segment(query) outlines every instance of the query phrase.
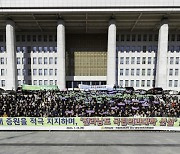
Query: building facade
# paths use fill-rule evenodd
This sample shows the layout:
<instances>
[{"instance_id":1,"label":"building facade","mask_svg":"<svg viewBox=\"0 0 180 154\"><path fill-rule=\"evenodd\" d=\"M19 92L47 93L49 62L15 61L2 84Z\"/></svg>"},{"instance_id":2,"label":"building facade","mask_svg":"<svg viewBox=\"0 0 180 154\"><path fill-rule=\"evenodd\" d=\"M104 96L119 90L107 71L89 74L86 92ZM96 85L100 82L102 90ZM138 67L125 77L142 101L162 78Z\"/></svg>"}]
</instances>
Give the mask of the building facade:
<instances>
[{"instance_id":1,"label":"building facade","mask_svg":"<svg viewBox=\"0 0 180 154\"><path fill-rule=\"evenodd\" d=\"M29 0L25 1L17 0L0 0L0 87L4 89L15 89L22 84L39 85L57 85L61 89L76 87L80 84L99 85L119 85L124 87L131 86L137 89L149 89L153 87L161 87L165 89L170 89L179 90L180 86L180 20L180 2L177 0L170 1L166 0L161 1L149 0L89 0L51 0Z\"/></svg>"}]
</instances>

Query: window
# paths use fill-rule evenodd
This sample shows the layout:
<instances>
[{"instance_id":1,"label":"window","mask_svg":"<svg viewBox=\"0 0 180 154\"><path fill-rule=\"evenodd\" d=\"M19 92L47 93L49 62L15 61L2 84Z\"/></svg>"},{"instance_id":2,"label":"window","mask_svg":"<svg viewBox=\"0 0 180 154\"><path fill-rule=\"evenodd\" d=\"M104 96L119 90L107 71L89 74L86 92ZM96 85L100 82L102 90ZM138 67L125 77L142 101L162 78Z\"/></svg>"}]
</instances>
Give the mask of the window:
<instances>
[{"instance_id":1,"label":"window","mask_svg":"<svg viewBox=\"0 0 180 154\"><path fill-rule=\"evenodd\" d=\"M46 57L44 57L44 64L48 64L48 58Z\"/></svg>"},{"instance_id":2,"label":"window","mask_svg":"<svg viewBox=\"0 0 180 154\"><path fill-rule=\"evenodd\" d=\"M1 54L3 52L5 52L5 47L1 46L0 49Z\"/></svg>"},{"instance_id":3,"label":"window","mask_svg":"<svg viewBox=\"0 0 180 154\"><path fill-rule=\"evenodd\" d=\"M47 35L44 35L44 42L47 42Z\"/></svg>"},{"instance_id":4,"label":"window","mask_svg":"<svg viewBox=\"0 0 180 154\"><path fill-rule=\"evenodd\" d=\"M48 85L48 80L44 80L44 85Z\"/></svg>"},{"instance_id":5,"label":"window","mask_svg":"<svg viewBox=\"0 0 180 154\"><path fill-rule=\"evenodd\" d=\"M42 69L39 69L39 76L42 76Z\"/></svg>"},{"instance_id":6,"label":"window","mask_svg":"<svg viewBox=\"0 0 180 154\"><path fill-rule=\"evenodd\" d=\"M0 35L0 42L3 42L3 35Z\"/></svg>"},{"instance_id":7,"label":"window","mask_svg":"<svg viewBox=\"0 0 180 154\"><path fill-rule=\"evenodd\" d=\"M49 81L50 85L53 85L53 80L51 80Z\"/></svg>"},{"instance_id":8,"label":"window","mask_svg":"<svg viewBox=\"0 0 180 154\"><path fill-rule=\"evenodd\" d=\"M124 41L125 40L124 37L125 39L124 35L121 35L121 41Z\"/></svg>"},{"instance_id":9,"label":"window","mask_svg":"<svg viewBox=\"0 0 180 154\"><path fill-rule=\"evenodd\" d=\"M16 47L16 52L19 53L21 52L21 47Z\"/></svg>"},{"instance_id":10,"label":"window","mask_svg":"<svg viewBox=\"0 0 180 154\"><path fill-rule=\"evenodd\" d=\"M55 76L57 76L57 69L55 69Z\"/></svg>"},{"instance_id":11,"label":"window","mask_svg":"<svg viewBox=\"0 0 180 154\"><path fill-rule=\"evenodd\" d=\"M125 87L128 87L129 85L129 81L127 80L125 80Z\"/></svg>"},{"instance_id":12,"label":"window","mask_svg":"<svg viewBox=\"0 0 180 154\"><path fill-rule=\"evenodd\" d=\"M49 69L49 75L52 76L53 74L53 69Z\"/></svg>"},{"instance_id":13,"label":"window","mask_svg":"<svg viewBox=\"0 0 180 154\"><path fill-rule=\"evenodd\" d=\"M22 35L22 42L25 42L25 35Z\"/></svg>"},{"instance_id":14,"label":"window","mask_svg":"<svg viewBox=\"0 0 180 154\"><path fill-rule=\"evenodd\" d=\"M39 85L42 85L42 80L39 80Z\"/></svg>"},{"instance_id":15,"label":"window","mask_svg":"<svg viewBox=\"0 0 180 154\"><path fill-rule=\"evenodd\" d=\"M26 76L26 69L22 69L22 75L25 76Z\"/></svg>"},{"instance_id":16,"label":"window","mask_svg":"<svg viewBox=\"0 0 180 154\"><path fill-rule=\"evenodd\" d=\"M57 80L55 80L55 85L57 85Z\"/></svg>"},{"instance_id":17,"label":"window","mask_svg":"<svg viewBox=\"0 0 180 154\"><path fill-rule=\"evenodd\" d=\"M131 64L135 64L135 57L131 57Z\"/></svg>"},{"instance_id":18,"label":"window","mask_svg":"<svg viewBox=\"0 0 180 154\"><path fill-rule=\"evenodd\" d=\"M147 41L147 34L144 34L143 37L143 41Z\"/></svg>"},{"instance_id":19,"label":"window","mask_svg":"<svg viewBox=\"0 0 180 154\"><path fill-rule=\"evenodd\" d=\"M126 41L130 41L130 35L128 33L126 40Z\"/></svg>"},{"instance_id":20,"label":"window","mask_svg":"<svg viewBox=\"0 0 180 154\"><path fill-rule=\"evenodd\" d=\"M16 35L16 41L19 42L20 42L20 35Z\"/></svg>"},{"instance_id":21,"label":"window","mask_svg":"<svg viewBox=\"0 0 180 154\"><path fill-rule=\"evenodd\" d=\"M126 69L125 71L125 75L128 76L129 76L129 69Z\"/></svg>"},{"instance_id":22,"label":"window","mask_svg":"<svg viewBox=\"0 0 180 154\"><path fill-rule=\"evenodd\" d=\"M172 80L169 80L169 87L172 87Z\"/></svg>"},{"instance_id":23,"label":"window","mask_svg":"<svg viewBox=\"0 0 180 154\"><path fill-rule=\"evenodd\" d=\"M42 50L42 47L39 47L39 52L42 52L43 48Z\"/></svg>"},{"instance_id":24,"label":"window","mask_svg":"<svg viewBox=\"0 0 180 154\"><path fill-rule=\"evenodd\" d=\"M152 46L148 46L148 52L152 52Z\"/></svg>"},{"instance_id":25,"label":"window","mask_svg":"<svg viewBox=\"0 0 180 154\"><path fill-rule=\"evenodd\" d=\"M173 69L169 69L169 76L172 76L173 74Z\"/></svg>"},{"instance_id":26,"label":"window","mask_svg":"<svg viewBox=\"0 0 180 154\"><path fill-rule=\"evenodd\" d=\"M148 64L151 64L151 57L148 57Z\"/></svg>"},{"instance_id":27,"label":"window","mask_svg":"<svg viewBox=\"0 0 180 154\"><path fill-rule=\"evenodd\" d=\"M37 52L37 47L33 47L33 51L34 53Z\"/></svg>"},{"instance_id":28,"label":"window","mask_svg":"<svg viewBox=\"0 0 180 154\"><path fill-rule=\"evenodd\" d=\"M52 53L53 51L53 47L49 47L49 52Z\"/></svg>"},{"instance_id":29,"label":"window","mask_svg":"<svg viewBox=\"0 0 180 154\"><path fill-rule=\"evenodd\" d=\"M31 35L27 35L27 42L31 42Z\"/></svg>"},{"instance_id":30,"label":"window","mask_svg":"<svg viewBox=\"0 0 180 154\"><path fill-rule=\"evenodd\" d=\"M146 46L143 46L143 52L146 52Z\"/></svg>"},{"instance_id":31,"label":"window","mask_svg":"<svg viewBox=\"0 0 180 154\"><path fill-rule=\"evenodd\" d=\"M44 76L47 76L48 74L48 69L44 69Z\"/></svg>"},{"instance_id":32,"label":"window","mask_svg":"<svg viewBox=\"0 0 180 154\"><path fill-rule=\"evenodd\" d=\"M171 37L171 41L175 41L175 34L172 34Z\"/></svg>"},{"instance_id":33,"label":"window","mask_svg":"<svg viewBox=\"0 0 180 154\"><path fill-rule=\"evenodd\" d=\"M31 76L31 69L28 69L28 76Z\"/></svg>"},{"instance_id":34,"label":"window","mask_svg":"<svg viewBox=\"0 0 180 154\"><path fill-rule=\"evenodd\" d=\"M33 69L33 76L36 76L37 74L37 69Z\"/></svg>"},{"instance_id":35,"label":"window","mask_svg":"<svg viewBox=\"0 0 180 154\"><path fill-rule=\"evenodd\" d=\"M142 76L145 76L145 69L142 69Z\"/></svg>"},{"instance_id":36,"label":"window","mask_svg":"<svg viewBox=\"0 0 180 154\"><path fill-rule=\"evenodd\" d=\"M31 58L29 56L28 60L28 64L31 64Z\"/></svg>"},{"instance_id":37,"label":"window","mask_svg":"<svg viewBox=\"0 0 180 154\"><path fill-rule=\"evenodd\" d=\"M26 58L22 58L22 64L26 64Z\"/></svg>"},{"instance_id":38,"label":"window","mask_svg":"<svg viewBox=\"0 0 180 154\"><path fill-rule=\"evenodd\" d=\"M120 80L120 87L123 87L123 80Z\"/></svg>"},{"instance_id":39,"label":"window","mask_svg":"<svg viewBox=\"0 0 180 154\"><path fill-rule=\"evenodd\" d=\"M126 64L129 64L129 57L126 57Z\"/></svg>"},{"instance_id":40,"label":"window","mask_svg":"<svg viewBox=\"0 0 180 154\"><path fill-rule=\"evenodd\" d=\"M134 69L131 69L131 76L134 76Z\"/></svg>"},{"instance_id":41,"label":"window","mask_svg":"<svg viewBox=\"0 0 180 154\"><path fill-rule=\"evenodd\" d=\"M123 69L120 69L120 76L123 76Z\"/></svg>"},{"instance_id":42,"label":"window","mask_svg":"<svg viewBox=\"0 0 180 154\"><path fill-rule=\"evenodd\" d=\"M42 36L40 35L38 35L38 41L41 42L42 40Z\"/></svg>"},{"instance_id":43,"label":"window","mask_svg":"<svg viewBox=\"0 0 180 154\"><path fill-rule=\"evenodd\" d=\"M57 52L57 47L54 48L55 52L56 54Z\"/></svg>"},{"instance_id":44,"label":"window","mask_svg":"<svg viewBox=\"0 0 180 154\"><path fill-rule=\"evenodd\" d=\"M37 80L33 80L33 85L37 85Z\"/></svg>"},{"instance_id":45,"label":"window","mask_svg":"<svg viewBox=\"0 0 180 154\"><path fill-rule=\"evenodd\" d=\"M132 46L131 49L132 52L135 52L135 46Z\"/></svg>"},{"instance_id":46,"label":"window","mask_svg":"<svg viewBox=\"0 0 180 154\"><path fill-rule=\"evenodd\" d=\"M156 64L156 57L154 57L153 60L153 64Z\"/></svg>"},{"instance_id":47,"label":"window","mask_svg":"<svg viewBox=\"0 0 180 154\"><path fill-rule=\"evenodd\" d=\"M34 42L38 41L36 39L36 35L33 35L33 42Z\"/></svg>"},{"instance_id":48,"label":"window","mask_svg":"<svg viewBox=\"0 0 180 154\"><path fill-rule=\"evenodd\" d=\"M180 34L178 34L177 37L177 41L180 41Z\"/></svg>"},{"instance_id":49,"label":"window","mask_svg":"<svg viewBox=\"0 0 180 154\"><path fill-rule=\"evenodd\" d=\"M44 47L44 52L47 53L48 51L48 47Z\"/></svg>"},{"instance_id":50,"label":"window","mask_svg":"<svg viewBox=\"0 0 180 154\"><path fill-rule=\"evenodd\" d=\"M138 46L137 48L137 52L141 52L141 46Z\"/></svg>"},{"instance_id":51,"label":"window","mask_svg":"<svg viewBox=\"0 0 180 154\"><path fill-rule=\"evenodd\" d=\"M136 76L139 76L140 74L140 69L136 69Z\"/></svg>"},{"instance_id":52,"label":"window","mask_svg":"<svg viewBox=\"0 0 180 154\"><path fill-rule=\"evenodd\" d=\"M120 57L120 64L124 64L124 57Z\"/></svg>"},{"instance_id":53,"label":"window","mask_svg":"<svg viewBox=\"0 0 180 154\"><path fill-rule=\"evenodd\" d=\"M137 64L140 64L140 57L137 57Z\"/></svg>"},{"instance_id":54,"label":"window","mask_svg":"<svg viewBox=\"0 0 180 154\"><path fill-rule=\"evenodd\" d=\"M53 36L51 35L49 35L49 42L52 42L53 40Z\"/></svg>"},{"instance_id":55,"label":"window","mask_svg":"<svg viewBox=\"0 0 180 154\"><path fill-rule=\"evenodd\" d=\"M158 41L158 34L155 34L154 39L156 41Z\"/></svg>"},{"instance_id":56,"label":"window","mask_svg":"<svg viewBox=\"0 0 180 154\"><path fill-rule=\"evenodd\" d=\"M57 57L55 57L55 61L54 61L56 65L57 63Z\"/></svg>"},{"instance_id":57,"label":"window","mask_svg":"<svg viewBox=\"0 0 180 154\"><path fill-rule=\"evenodd\" d=\"M42 64L42 57L39 57L38 60L38 64Z\"/></svg>"},{"instance_id":58,"label":"window","mask_svg":"<svg viewBox=\"0 0 180 154\"><path fill-rule=\"evenodd\" d=\"M130 86L133 87L134 87L134 80L131 80L130 82Z\"/></svg>"},{"instance_id":59,"label":"window","mask_svg":"<svg viewBox=\"0 0 180 154\"><path fill-rule=\"evenodd\" d=\"M17 75L20 76L21 74L21 70L19 69L17 69Z\"/></svg>"},{"instance_id":60,"label":"window","mask_svg":"<svg viewBox=\"0 0 180 154\"><path fill-rule=\"evenodd\" d=\"M116 41L119 41L119 35L116 35Z\"/></svg>"},{"instance_id":61,"label":"window","mask_svg":"<svg viewBox=\"0 0 180 154\"><path fill-rule=\"evenodd\" d=\"M18 57L17 60L17 64L20 64L20 57Z\"/></svg>"},{"instance_id":62,"label":"window","mask_svg":"<svg viewBox=\"0 0 180 154\"><path fill-rule=\"evenodd\" d=\"M174 80L174 87L178 87L178 80Z\"/></svg>"},{"instance_id":63,"label":"window","mask_svg":"<svg viewBox=\"0 0 180 154\"><path fill-rule=\"evenodd\" d=\"M139 87L139 80L136 80L136 87Z\"/></svg>"},{"instance_id":64,"label":"window","mask_svg":"<svg viewBox=\"0 0 180 154\"><path fill-rule=\"evenodd\" d=\"M5 87L5 80L1 80L1 87Z\"/></svg>"},{"instance_id":65,"label":"window","mask_svg":"<svg viewBox=\"0 0 180 154\"><path fill-rule=\"evenodd\" d=\"M27 52L27 48L26 47L22 47L22 52L25 53Z\"/></svg>"},{"instance_id":66,"label":"window","mask_svg":"<svg viewBox=\"0 0 180 154\"><path fill-rule=\"evenodd\" d=\"M152 37L153 38L151 33L149 36L149 41L152 41Z\"/></svg>"},{"instance_id":67,"label":"window","mask_svg":"<svg viewBox=\"0 0 180 154\"><path fill-rule=\"evenodd\" d=\"M170 57L170 64L173 64L174 62L174 57Z\"/></svg>"},{"instance_id":68,"label":"window","mask_svg":"<svg viewBox=\"0 0 180 154\"><path fill-rule=\"evenodd\" d=\"M141 41L141 35L139 33L138 37L138 41Z\"/></svg>"},{"instance_id":69,"label":"window","mask_svg":"<svg viewBox=\"0 0 180 154\"><path fill-rule=\"evenodd\" d=\"M57 42L57 35L55 35L54 38L55 42Z\"/></svg>"},{"instance_id":70,"label":"window","mask_svg":"<svg viewBox=\"0 0 180 154\"><path fill-rule=\"evenodd\" d=\"M155 87L155 80L152 80L152 87Z\"/></svg>"},{"instance_id":71,"label":"window","mask_svg":"<svg viewBox=\"0 0 180 154\"><path fill-rule=\"evenodd\" d=\"M147 69L147 76L151 76L151 69Z\"/></svg>"},{"instance_id":72,"label":"window","mask_svg":"<svg viewBox=\"0 0 180 154\"><path fill-rule=\"evenodd\" d=\"M136 41L136 35L134 33L132 36L132 40L133 42Z\"/></svg>"},{"instance_id":73,"label":"window","mask_svg":"<svg viewBox=\"0 0 180 154\"><path fill-rule=\"evenodd\" d=\"M150 87L150 80L147 80L147 87Z\"/></svg>"},{"instance_id":74,"label":"window","mask_svg":"<svg viewBox=\"0 0 180 154\"><path fill-rule=\"evenodd\" d=\"M175 69L175 76L178 76L179 74L179 70L177 69Z\"/></svg>"},{"instance_id":75,"label":"window","mask_svg":"<svg viewBox=\"0 0 180 154\"><path fill-rule=\"evenodd\" d=\"M146 64L146 57L143 57L142 60L142 64Z\"/></svg>"},{"instance_id":76,"label":"window","mask_svg":"<svg viewBox=\"0 0 180 154\"><path fill-rule=\"evenodd\" d=\"M53 57L49 57L49 64L53 64Z\"/></svg>"},{"instance_id":77,"label":"window","mask_svg":"<svg viewBox=\"0 0 180 154\"><path fill-rule=\"evenodd\" d=\"M1 76L5 76L5 69L1 69Z\"/></svg>"},{"instance_id":78,"label":"window","mask_svg":"<svg viewBox=\"0 0 180 154\"><path fill-rule=\"evenodd\" d=\"M33 57L33 64L37 64L37 58L35 57Z\"/></svg>"},{"instance_id":79,"label":"window","mask_svg":"<svg viewBox=\"0 0 180 154\"><path fill-rule=\"evenodd\" d=\"M179 64L179 57L176 57L176 59L175 64Z\"/></svg>"},{"instance_id":80,"label":"window","mask_svg":"<svg viewBox=\"0 0 180 154\"><path fill-rule=\"evenodd\" d=\"M141 83L141 87L145 87L145 80L142 80Z\"/></svg>"}]
</instances>

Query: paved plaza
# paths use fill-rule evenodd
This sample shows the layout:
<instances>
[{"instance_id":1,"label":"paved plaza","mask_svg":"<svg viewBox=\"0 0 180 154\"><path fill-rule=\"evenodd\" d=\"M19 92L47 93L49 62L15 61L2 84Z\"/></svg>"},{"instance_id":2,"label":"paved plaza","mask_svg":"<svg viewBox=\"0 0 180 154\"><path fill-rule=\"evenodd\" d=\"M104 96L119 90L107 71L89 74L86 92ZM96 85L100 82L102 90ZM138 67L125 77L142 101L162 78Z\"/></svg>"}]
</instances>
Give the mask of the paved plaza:
<instances>
[{"instance_id":1,"label":"paved plaza","mask_svg":"<svg viewBox=\"0 0 180 154\"><path fill-rule=\"evenodd\" d=\"M46 131L35 131L31 132L27 131L21 132L10 132L6 131L6 132L0 131L0 154L62 154L60 153L67 154L97 154L113 154L111 153L120 154L131 154L129 153L138 154L156 154L179 154L180 148L180 133L172 132L132 132L126 131L128 132L117 131L113 132L107 131L102 132L92 131L76 131L72 132L64 131L54 131L50 132Z\"/></svg>"}]
</instances>

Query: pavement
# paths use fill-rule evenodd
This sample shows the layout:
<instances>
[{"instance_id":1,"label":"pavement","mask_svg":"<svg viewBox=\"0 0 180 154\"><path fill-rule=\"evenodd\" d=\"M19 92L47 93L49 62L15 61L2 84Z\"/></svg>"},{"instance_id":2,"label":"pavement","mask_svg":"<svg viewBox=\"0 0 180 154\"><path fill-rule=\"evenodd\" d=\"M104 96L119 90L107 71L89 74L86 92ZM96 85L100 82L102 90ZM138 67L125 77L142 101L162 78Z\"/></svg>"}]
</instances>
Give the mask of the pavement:
<instances>
[{"instance_id":1,"label":"pavement","mask_svg":"<svg viewBox=\"0 0 180 154\"><path fill-rule=\"evenodd\" d=\"M144 131L146 132L140 131L137 132L131 131L78 131L31 131L33 132L28 131L0 131L0 154L114 154L161 154L180 154L180 132L150 132Z\"/></svg>"}]
</instances>

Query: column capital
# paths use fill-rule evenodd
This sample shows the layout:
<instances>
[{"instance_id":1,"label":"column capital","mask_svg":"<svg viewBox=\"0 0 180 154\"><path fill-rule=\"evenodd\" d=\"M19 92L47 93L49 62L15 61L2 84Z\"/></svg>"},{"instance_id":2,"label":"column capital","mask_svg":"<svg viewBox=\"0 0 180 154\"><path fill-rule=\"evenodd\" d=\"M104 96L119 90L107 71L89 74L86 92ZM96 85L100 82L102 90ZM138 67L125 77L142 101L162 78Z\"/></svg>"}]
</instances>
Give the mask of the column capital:
<instances>
[{"instance_id":1,"label":"column capital","mask_svg":"<svg viewBox=\"0 0 180 154\"><path fill-rule=\"evenodd\" d=\"M116 24L116 20L113 18L112 17L109 21L109 25L114 24Z\"/></svg>"},{"instance_id":2,"label":"column capital","mask_svg":"<svg viewBox=\"0 0 180 154\"><path fill-rule=\"evenodd\" d=\"M58 19L57 24L60 25L58 24L65 25L65 21L62 19Z\"/></svg>"},{"instance_id":3,"label":"column capital","mask_svg":"<svg viewBox=\"0 0 180 154\"><path fill-rule=\"evenodd\" d=\"M169 18L165 17L161 19L161 25L166 24L168 24L168 19Z\"/></svg>"},{"instance_id":4,"label":"column capital","mask_svg":"<svg viewBox=\"0 0 180 154\"><path fill-rule=\"evenodd\" d=\"M15 22L13 20L9 19L6 20L6 24L8 24L14 26L15 26Z\"/></svg>"}]
</instances>

